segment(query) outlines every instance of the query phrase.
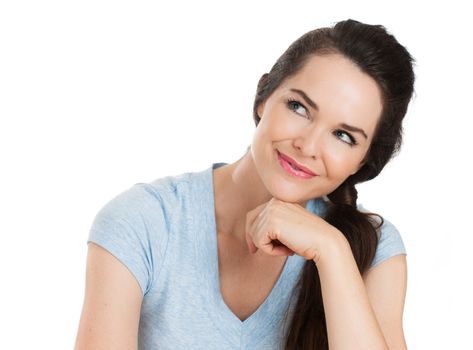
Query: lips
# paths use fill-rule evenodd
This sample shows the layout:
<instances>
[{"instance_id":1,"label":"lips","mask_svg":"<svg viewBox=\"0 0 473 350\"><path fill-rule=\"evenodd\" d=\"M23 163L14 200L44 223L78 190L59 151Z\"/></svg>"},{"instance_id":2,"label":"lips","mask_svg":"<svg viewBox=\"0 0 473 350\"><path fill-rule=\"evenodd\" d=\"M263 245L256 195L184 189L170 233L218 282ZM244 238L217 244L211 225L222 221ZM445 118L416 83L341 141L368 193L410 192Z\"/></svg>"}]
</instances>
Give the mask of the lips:
<instances>
[{"instance_id":1,"label":"lips","mask_svg":"<svg viewBox=\"0 0 473 350\"><path fill-rule=\"evenodd\" d=\"M300 170L301 170L306 173L313 176L317 176L317 174L313 172L308 168L298 163L293 159L286 155L282 153L277 150L277 152L281 158L282 158L286 161Z\"/></svg>"}]
</instances>

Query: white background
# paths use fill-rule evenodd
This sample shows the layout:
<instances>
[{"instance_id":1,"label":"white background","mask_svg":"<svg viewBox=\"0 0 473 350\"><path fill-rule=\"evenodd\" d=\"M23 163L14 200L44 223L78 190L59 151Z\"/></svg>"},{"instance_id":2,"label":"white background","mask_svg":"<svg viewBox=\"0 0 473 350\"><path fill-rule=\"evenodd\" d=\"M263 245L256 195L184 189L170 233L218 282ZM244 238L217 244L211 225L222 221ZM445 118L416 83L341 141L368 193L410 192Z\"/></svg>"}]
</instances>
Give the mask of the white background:
<instances>
[{"instance_id":1,"label":"white background","mask_svg":"<svg viewBox=\"0 0 473 350\"><path fill-rule=\"evenodd\" d=\"M404 318L405 336L410 349L471 349L472 282L470 202L472 195L469 171L473 139L472 118L472 61L470 12L462 2L364 1L255 1L251 2L201 1L15 1L0 2L0 215L1 321L0 349L68 349L74 345L83 300L88 230L96 213L108 200L137 182L147 182L163 176L206 169L214 162L235 162L251 142L254 129L252 105L259 77L268 70L290 43L309 30L349 18L372 24L384 24L416 58L416 95L406 116L404 145L401 152L374 181L359 186L360 203L392 221L401 232L408 254L408 289Z\"/></svg>"}]
</instances>

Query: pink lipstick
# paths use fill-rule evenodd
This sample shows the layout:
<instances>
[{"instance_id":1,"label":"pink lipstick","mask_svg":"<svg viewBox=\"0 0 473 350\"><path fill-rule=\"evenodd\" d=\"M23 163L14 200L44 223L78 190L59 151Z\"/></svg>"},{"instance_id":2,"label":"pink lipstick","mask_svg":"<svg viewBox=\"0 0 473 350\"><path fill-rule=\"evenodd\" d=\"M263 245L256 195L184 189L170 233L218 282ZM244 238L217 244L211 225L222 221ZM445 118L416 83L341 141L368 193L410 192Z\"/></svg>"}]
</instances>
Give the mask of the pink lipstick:
<instances>
[{"instance_id":1,"label":"pink lipstick","mask_svg":"<svg viewBox=\"0 0 473 350\"><path fill-rule=\"evenodd\" d=\"M293 159L277 150L279 163L283 168L285 170L292 175L298 177L306 179L312 178L318 175L310 170L310 169L298 163Z\"/></svg>"}]
</instances>

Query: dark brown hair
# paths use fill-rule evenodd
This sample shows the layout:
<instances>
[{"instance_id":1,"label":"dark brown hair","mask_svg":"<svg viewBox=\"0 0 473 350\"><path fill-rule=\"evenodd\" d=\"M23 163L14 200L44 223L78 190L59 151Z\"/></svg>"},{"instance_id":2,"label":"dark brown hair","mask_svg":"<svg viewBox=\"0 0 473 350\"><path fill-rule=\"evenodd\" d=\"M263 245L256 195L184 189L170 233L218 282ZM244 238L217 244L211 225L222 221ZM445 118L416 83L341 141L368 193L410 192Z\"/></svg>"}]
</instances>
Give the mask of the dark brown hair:
<instances>
[{"instance_id":1,"label":"dark brown hair","mask_svg":"<svg viewBox=\"0 0 473 350\"><path fill-rule=\"evenodd\" d=\"M384 220L377 214L360 212L357 208L357 195L356 184L372 179L378 175L387 163L399 150L402 140L402 121L405 115L414 90L413 58L406 49L381 25L369 25L350 19L336 23L333 27L315 29L305 34L291 44L273 66L270 71L262 76L259 81L253 108L253 115L256 127L260 120L257 111L258 106L270 96L280 85L283 81L296 74L313 55L341 54L351 60L364 72L374 79L382 91L383 107L373 140L365 157L365 162L358 172L350 176L334 191L326 196L331 200L324 217L326 221L340 230L348 240L360 273L366 272L373 260L379 239L378 232ZM314 261L306 261L297 284L298 298L286 336L285 350L328 349L327 331L318 271ZM381 222L374 220L376 216L380 218Z\"/></svg>"}]
</instances>

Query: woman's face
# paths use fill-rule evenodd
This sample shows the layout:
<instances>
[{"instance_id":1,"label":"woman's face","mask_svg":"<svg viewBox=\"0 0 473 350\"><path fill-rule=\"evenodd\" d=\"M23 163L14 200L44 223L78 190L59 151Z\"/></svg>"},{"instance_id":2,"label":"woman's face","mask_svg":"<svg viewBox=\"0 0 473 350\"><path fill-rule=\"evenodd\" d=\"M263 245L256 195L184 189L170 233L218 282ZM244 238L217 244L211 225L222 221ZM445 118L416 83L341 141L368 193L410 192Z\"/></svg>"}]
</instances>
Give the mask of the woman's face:
<instances>
[{"instance_id":1,"label":"woman's face","mask_svg":"<svg viewBox=\"0 0 473 350\"><path fill-rule=\"evenodd\" d=\"M255 132L251 148L252 157L259 176L272 196L287 202L304 203L311 198L315 198L331 193L348 177L358 171L369 148L382 108L381 93L375 81L344 56L337 54L330 54L322 56L313 56L297 74L286 80L258 107L257 112L261 119ZM304 178L291 175L280 163L278 152L282 153L318 175L308 178Z\"/></svg>"}]
</instances>

